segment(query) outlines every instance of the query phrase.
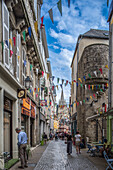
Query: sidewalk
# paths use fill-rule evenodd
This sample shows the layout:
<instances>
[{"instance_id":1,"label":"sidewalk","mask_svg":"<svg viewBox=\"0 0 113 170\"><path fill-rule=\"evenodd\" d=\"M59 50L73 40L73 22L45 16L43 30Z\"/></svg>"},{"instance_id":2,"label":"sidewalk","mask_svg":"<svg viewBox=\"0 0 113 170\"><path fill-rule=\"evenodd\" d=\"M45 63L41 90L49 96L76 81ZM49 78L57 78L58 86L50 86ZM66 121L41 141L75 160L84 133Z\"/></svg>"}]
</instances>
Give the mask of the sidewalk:
<instances>
[{"instance_id":1,"label":"sidewalk","mask_svg":"<svg viewBox=\"0 0 113 170\"><path fill-rule=\"evenodd\" d=\"M34 148L32 148L32 156L29 157L28 164L28 168L25 168L25 170L33 170L37 164L37 163L41 157L47 146L48 146L49 142L47 142L47 144L43 146L41 146L41 145ZM17 167L21 165L20 160L18 163L11 168L9 169L12 170L21 170Z\"/></svg>"},{"instance_id":2,"label":"sidewalk","mask_svg":"<svg viewBox=\"0 0 113 170\"><path fill-rule=\"evenodd\" d=\"M96 156L95 157L91 157L89 153L87 153L87 149L88 151L87 147L86 149L81 149L82 156L86 158L95 165L98 169L99 170L105 170L107 166L108 166L106 161L105 158Z\"/></svg>"}]
</instances>

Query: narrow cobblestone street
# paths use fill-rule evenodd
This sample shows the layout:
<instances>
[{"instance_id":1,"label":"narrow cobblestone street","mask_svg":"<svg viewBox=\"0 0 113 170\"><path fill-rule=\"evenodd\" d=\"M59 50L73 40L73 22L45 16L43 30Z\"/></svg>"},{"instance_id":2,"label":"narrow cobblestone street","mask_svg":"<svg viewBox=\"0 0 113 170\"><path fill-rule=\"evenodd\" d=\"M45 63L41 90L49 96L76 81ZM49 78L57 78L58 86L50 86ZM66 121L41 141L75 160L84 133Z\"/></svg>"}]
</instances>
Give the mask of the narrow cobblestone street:
<instances>
[{"instance_id":1,"label":"narrow cobblestone street","mask_svg":"<svg viewBox=\"0 0 113 170\"><path fill-rule=\"evenodd\" d=\"M66 170L95 170L97 169L88 159L83 157L82 154L77 155L76 152L75 148L73 146L73 151L72 155L67 155L66 148L67 145L63 142L65 141L58 140L60 141L51 141L43 154L37 165L34 170Z\"/></svg>"}]
</instances>

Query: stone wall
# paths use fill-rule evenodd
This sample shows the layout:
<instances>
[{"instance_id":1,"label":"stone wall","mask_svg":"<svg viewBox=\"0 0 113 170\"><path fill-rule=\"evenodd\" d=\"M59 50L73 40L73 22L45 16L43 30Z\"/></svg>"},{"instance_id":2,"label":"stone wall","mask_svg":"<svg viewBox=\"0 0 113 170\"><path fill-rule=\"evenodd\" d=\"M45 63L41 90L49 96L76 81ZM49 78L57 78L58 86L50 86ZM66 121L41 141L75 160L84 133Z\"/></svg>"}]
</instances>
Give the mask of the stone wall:
<instances>
[{"instance_id":1,"label":"stone wall","mask_svg":"<svg viewBox=\"0 0 113 170\"><path fill-rule=\"evenodd\" d=\"M87 47L84 50L80 60L78 64L78 78L80 78L84 81L82 81L83 87L80 86L81 82L79 81L77 93L77 99L78 101L82 101L85 100L85 103L82 102L82 105L78 104L80 105L77 107L77 127L81 134L84 139L87 137L88 137L90 141L92 141L101 140L102 138L102 128L101 130L102 124L102 117L99 121L98 119L99 124L96 123L96 121L90 122L86 122L86 118L94 115L97 114L97 111L100 106L100 108L102 107L102 103L104 103L108 104L108 90L106 87L104 90L103 85L105 85L108 81L108 69L104 66L108 64L108 59L109 49L107 45L101 44L95 44ZM103 74L98 70L101 68L102 68ZM98 72L97 73L97 77L95 76L94 71ZM90 79L88 75L90 72L91 77ZM87 77L86 78L86 80L83 79L83 76ZM90 85L90 90L88 89L88 85ZM103 92L99 92L101 88ZM87 89L86 90L85 85L87 85ZM94 93L96 96L95 98L93 95ZM92 85L94 85L93 89L92 90ZM105 128L106 129L105 125L102 126ZM95 86L98 85L98 88ZM92 99L89 97L92 96ZM98 132L98 137L97 134L97 130ZM96 93L97 91L98 93L98 94ZM100 84L100 89L99 87ZM106 138L106 133L105 136ZM88 101L87 99L88 97Z\"/></svg>"}]
</instances>

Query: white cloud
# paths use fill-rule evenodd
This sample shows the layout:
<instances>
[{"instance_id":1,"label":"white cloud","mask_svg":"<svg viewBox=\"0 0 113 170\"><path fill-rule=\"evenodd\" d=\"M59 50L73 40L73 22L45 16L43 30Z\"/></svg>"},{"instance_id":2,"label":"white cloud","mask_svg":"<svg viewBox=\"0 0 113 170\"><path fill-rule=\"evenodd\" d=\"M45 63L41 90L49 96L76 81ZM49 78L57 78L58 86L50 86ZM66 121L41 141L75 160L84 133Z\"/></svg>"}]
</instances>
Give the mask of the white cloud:
<instances>
[{"instance_id":1,"label":"white cloud","mask_svg":"<svg viewBox=\"0 0 113 170\"><path fill-rule=\"evenodd\" d=\"M51 44L49 50L50 58L52 66L52 71L54 76L70 80L71 78L71 73L70 66L74 52L78 36L90 30L90 28L97 29L108 29L108 25L107 20L105 17L104 8L107 10L106 1L100 0L90 1L92 0L81 0L71 1L71 5L69 9L67 5L67 0L62 1L62 9L63 13L62 18L59 11L57 8L57 4L58 0L50 0L48 4L48 0L45 0L42 9L43 7L42 15L46 13L53 6L54 6L53 11L54 25L50 25L48 24L49 20L50 20L49 15L45 15L45 22L47 18L47 24L46 22L44 23L50 26L47 26L48 39L50 38L49 43ZM69 100L70 88L69 86L64 88L65 97L68 102ZM58 92L57 100L57 102L60 96L60 89ZM58 51L56 52L51 50L51 46Z\"/></svg>"}]
</instances>

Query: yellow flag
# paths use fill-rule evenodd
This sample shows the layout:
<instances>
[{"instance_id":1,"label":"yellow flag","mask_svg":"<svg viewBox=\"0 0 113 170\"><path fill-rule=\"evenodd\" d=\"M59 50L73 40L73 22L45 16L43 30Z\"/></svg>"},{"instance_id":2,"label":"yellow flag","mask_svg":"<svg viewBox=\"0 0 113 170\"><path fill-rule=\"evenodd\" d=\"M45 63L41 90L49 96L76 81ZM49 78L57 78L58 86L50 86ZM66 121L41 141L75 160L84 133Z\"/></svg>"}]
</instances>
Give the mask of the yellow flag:
<instances>
[{"instance_id":1,"label":"yellow flag","mask_svg":"<svg viewBox=\"0 0 113 170\"><path fill-rule=\"evenodd\" d=\"M94 85L92 85L92 91L94 89Z\"/></svg>"},{"instance_id":2,"label":"yellow flag","mask_svg":"<svg viewBox=\"0 0 113 170\"><path fill-rule=\"evenodd\" d=\"M12 47L12 39L9 39L9 41Z\"/></svg>"},{"instance_id":3,"label":"yellow flag","mask_svg":"<svg viewBox=\"0 0 113 170\"><path fill-rule=\"evenodd\" d=\"M40 89L41 88L38 88L38 93Z\"/></svg>"},{"instance_id":4,"label":"yellow flag","mask_svg":"<svg viewBox=\"0 0 113 170\"><path fill-rule=\"evenodd\" d=\"M113 24L113 16L110 23L111 24Z\"/></svg>"},{"instance_id":5,"label":"yellow flag","mask_svg":"<svg viewBox=\"0 0 113 170\"><path fill-rule=\"evenodd\" d=\"M92 99L92 96L89 97Z\"/></svg>"},{"instance_id":6,"label":"yellow flag","mask_svg":"<svg viewBox=\"0 0 113 170\"><path fill-rule=\"evenodd\" d=\"M74 103L74 108L76 105L76 103Z\"/></svg>"},{"instance_id":7,"label":"yellow flag","mask_svg":"<svg viewBox=\"0 0 113 170\"><path fill-rule=\"evenodd\" d=\"M18 61L20 58L20 56L18 56Z\"/></svg>"},{"instance_id":8,"label":"yellow flag","mask_svg":"<svg viewBox=\"0 0 113 170\"><path fill-rule=\"evenodd\" d=\"M49 79L49 73L47 73L47 79Z\"/></svg>"},{"instance_id":9,"label":"yellow flag","mask_svg":"<svg viewBox=\"0 0 113 170\"><path fill-rule=\"evenodd\" d=\"M35 30L36 34L38 30L37 20L34 24Z\"/></svg>"},{"instance_id":10,"label":"yellow flag","mask_svg":"<svg viewBox=\"0 0 113 170\"><path fill-rule=\"evenodd\" d=\"M105 68L108 68L108 65L106 65Z\"/></svg>"},{"instance_id":11,"label":"yellow flag","mask_svg":"<svg viewBox=\"0 0 113 170\"><path fill-rule=\"evenodd\" d=\"M74 82L72 80L72 86Z\"/></svg>"},{"instance_id":12,"label":"yellow flag","mask_svg":"<svg viewBox=\"0 0 113 170\"><path fill-rule=\"evenodd\" d=\"M108 88L108 84L107 82L107 86Z\"/></svg>"},{"instance_id":13,"label":"yellow flag","mask_svg":"<svg viewBox=\"0 0 113 170\"><path fill-rule=\"evenodd\" d=\"M78 78L78 79L82 84L82 82L81 78Z\"/></svg>"},{"instance_id":14,"label":"yellow flag","mask_svg":"<svg viewBox=\"0 0 113 170\"><path fill-rule=\"evenodd\" d=\"M35 94L35 92L33 92L33 97Z\"/></svg>"}]
</instances>

